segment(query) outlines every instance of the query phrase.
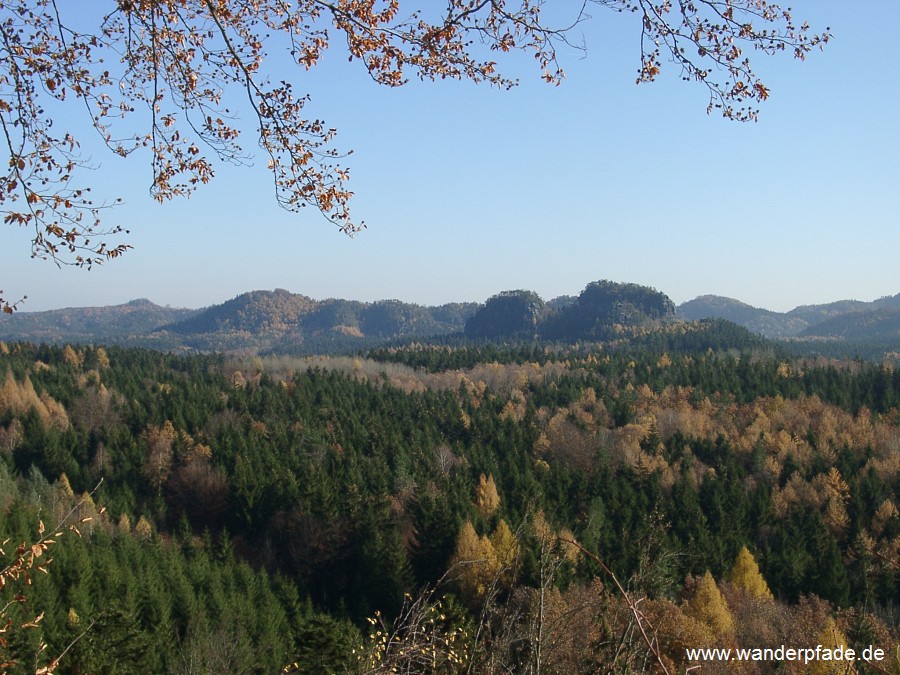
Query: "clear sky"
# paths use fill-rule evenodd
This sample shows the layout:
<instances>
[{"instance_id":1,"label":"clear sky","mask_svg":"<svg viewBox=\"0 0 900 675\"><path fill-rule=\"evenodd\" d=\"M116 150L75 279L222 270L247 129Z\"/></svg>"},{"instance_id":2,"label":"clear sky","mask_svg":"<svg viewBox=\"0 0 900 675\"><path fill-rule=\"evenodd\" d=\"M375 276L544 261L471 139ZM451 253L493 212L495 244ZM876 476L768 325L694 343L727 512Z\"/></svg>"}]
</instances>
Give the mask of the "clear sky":
<instances>
[{"instance_id":1,"label":"clear sky","mask_svg":"<svg viewBox=\"0 0 900 675\"><path fill-rule=\"evenodd\" d=\"M336 46L320 67L294 77L297 88L311 92L310 113L339 129L338 146L355 151L350 158L354 215L369 225L357 238L347 238L313 212L291 214L276 208L264 159L251 168L217 167L217 179L190 199L159 206L148 197L149 166L137 156L125 161L96 152L96 193L127 200L106 218L130 228L133 252L89 273L31 259L27 231L0 226L0 285L9 300L28 295L23 311L114 304L143 296L163 306L198 307L220 303L248 290L282 288L318 299L337 297L367 301L391 298L431 305L454 301L481 301L502 290L527 288L546 298L579 293L590 280L606 279L654 286L679 303L703 294L723 295L775 310L848 298L867 300L900 292L900 89L895 64L900 3L894 1L798 0L791 7L815 29L832 28L833 42L801 63L788 56L750 55L772 92L756 123L741 124L706 115L706 90L680 81L677 68L666 64L659 82L637 86L634 82L639 63L639 24L598 7L581 28L588 52L562 55L568 77L559 88L543 84L526 56L513 56L504 70L521 78L520 87L507 92L465 82L413 83L397 90L379 87Z\"/></svg>"}]
</instances>

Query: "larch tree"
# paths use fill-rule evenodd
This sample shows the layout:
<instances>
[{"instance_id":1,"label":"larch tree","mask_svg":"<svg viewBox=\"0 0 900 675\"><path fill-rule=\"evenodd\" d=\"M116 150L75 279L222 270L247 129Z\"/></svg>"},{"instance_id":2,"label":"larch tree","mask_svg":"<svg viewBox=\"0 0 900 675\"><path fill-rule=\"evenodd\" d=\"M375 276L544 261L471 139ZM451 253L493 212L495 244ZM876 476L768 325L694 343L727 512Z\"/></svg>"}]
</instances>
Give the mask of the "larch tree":
<instances>
[{"instance_id":1,"label":"larch tree","mask_svg":"<svg viewBox=\"0 0 900 675\"><path fill-rule=\"evenodd\" d=\"M501 563L488 536L478 536L471 522L467 521L461 529L457 537L456 547L450 562L450 573L455 582L462 599L469 605L476 605L486 597L497 580L497 576L501 568Z\"/></svg>"},{"instance_id":2,"label":"larch tree","mask_svg":"<svg viewBox=\"0 0 900 675\"><path fill-rule=\"evenodd\" d=\"M144 475L154 490L161 494L163 486L168 478L172 468L174 453L173 447L177 434L171 422L167 420L162 427L148 426L143 435L148 450L143 469Z\"/></svg>"},{"instance_id":3,"label":"larch tree","mask_svg":"<svg viewBox=\"0 0 900 675\"><path fill-rule=\"evenodd\" d=\"M477 510L484 518L488 518L496 512L500 504L500 498L492 475L486 476L482 473L479 478L479 482L475 490L475 498L474 502Z\"/></svg>"},{"instance_id":4,"label":"larch tree","mask_svg":"<svg viewBox=\"0 0 900 675\"><path fill-rule=\"evenodd\" d=\"M846 649L851 644L835 622L834 618L829 616L818 637L817 643L832 651L838 648ZM857 672L852 662L844 662L840 660L816 660L811 663L809 671L810 675L836 675Z\"/></svg>"},{"instance_id":5,"label":"larch tree","mask_svg":"<svg viewBox=\"0 0 900 675\"><path fill-rule=\"evenodd\" d=\"M114 0L103 3L63 3L58 0L2 0L0 8L0 145L5 156L0 163L0 211L6 224L29 230L33 256L87 268L120 256L129 248L122 226L105 224L100 217L119 200L115 195L94 196L84 174L93 164L81 151L82 136L71 122L79 113L114 157L143 156L153 170L149 193L160 202L188 195L214 177L216 162L247 162L239 119L242 113L255 127L255 139L272 173L276 202L290 210L310 206L345 233L353 235L365 225L350 216L349 172L334 142L336 131L309 109L310 97L295 86L332 45L338 45L378 83L395 88L410 80L466 79L508 89L517 82L502 73L498 60L511 51L531 53L544 80L556 85L565 77L557 53L593 6L634 15L634 32L640 45L637 82L655 81L667 61L708 91L708 108L738 121L754 120L769 91L745 54L753 49L768 54L785 51L801 59L830 38L828 31L816 33L787 10L767 0L586 0L572 5L571 15L557 26L543 13L545 0L450 0L440 3L402 3L398 0ZM279 51L292 61L295 73L284 78ZM16 306L0 294L0 309L10 313Z\"/></svg>"},{"instance_id":6,"label":"larch tree","mask_svg":"<svg viewBox=\"0 0 900 675\"><path fill-rule=\"evenodd\" d=\"M684 609L685 613L711 628L716 635L727 635L732 633L734 628L734 622L732 614L716 583L711 574L707 571L698 581L695 594L685 605Z\"/></svg>"},{"instance_id":7,"label":"larch tree","mask_svg":"<svg viewBox=\"0 0 900 675\"><path fill-rule=\"evenodd\" d=\"M768 600L773 600L773 596L753 556L745 545L740 551L733 566L730 579L733 585L757 599Z\"/></svg>"}]
</instances>

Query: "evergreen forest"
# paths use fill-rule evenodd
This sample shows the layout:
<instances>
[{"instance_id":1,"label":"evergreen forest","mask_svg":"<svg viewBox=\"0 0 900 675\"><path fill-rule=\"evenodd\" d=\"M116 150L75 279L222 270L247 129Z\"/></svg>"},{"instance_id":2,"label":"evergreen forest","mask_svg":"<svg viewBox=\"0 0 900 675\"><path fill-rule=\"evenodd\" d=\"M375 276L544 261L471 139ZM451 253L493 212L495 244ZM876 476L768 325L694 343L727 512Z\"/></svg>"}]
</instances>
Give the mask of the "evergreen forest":
<instances>
[{"instance_id":1,"label":"evergreen forest","mask_svg":"<svg viewBox=\"0 0 900 675\"><path fill-rule=\"evenodd\" d=\"M11 673L594 673L900 673L900 374L890 364L784 354L726 322L665 325L601 343L405 343L340 357L177 355L127 347L0 342L0 539L2 543L0 670ZM881 648L884 659L852 662L696 662L685 650L700 647L840 646ZM541 308L523 303L529 317Z\"/></svg>"}]
</instances>

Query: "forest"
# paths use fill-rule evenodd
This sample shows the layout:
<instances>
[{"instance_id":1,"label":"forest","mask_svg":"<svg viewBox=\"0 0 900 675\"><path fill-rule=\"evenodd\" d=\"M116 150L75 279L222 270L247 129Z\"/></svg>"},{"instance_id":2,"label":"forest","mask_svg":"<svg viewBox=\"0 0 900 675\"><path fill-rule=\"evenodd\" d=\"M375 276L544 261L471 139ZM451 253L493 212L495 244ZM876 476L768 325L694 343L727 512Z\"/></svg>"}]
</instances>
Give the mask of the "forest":
<instances>
[{"instance_id":1,"label":"forest","mask_svg":"<svg viewBox=\"0 0 900 675\"><path fill-rule=\"evenodd\" d=\"M666 325L605 343L406 343L341 357L177 355L126 347L0 343L0 539L2 543L0 663L4 672L115 673L388 673L686 673L900 673L900 374L888 363L794 356L742 334L730 323ZM691 661L686 650L701 647L841 646L883 649L883 660L792 662Z\"/></svg>"}]
</instances>

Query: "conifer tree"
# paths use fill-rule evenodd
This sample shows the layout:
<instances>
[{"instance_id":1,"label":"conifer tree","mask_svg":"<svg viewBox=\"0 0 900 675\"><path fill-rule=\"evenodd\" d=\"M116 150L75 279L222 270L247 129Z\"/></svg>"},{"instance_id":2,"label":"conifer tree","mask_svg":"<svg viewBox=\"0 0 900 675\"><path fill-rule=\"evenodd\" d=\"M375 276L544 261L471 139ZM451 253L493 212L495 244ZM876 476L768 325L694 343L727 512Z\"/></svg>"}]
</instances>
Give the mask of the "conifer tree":
<instances>
[{"instance_id":1,"label":"conifer tree","mask_svg":"<svg viewBox=\"0 0 900 675\"><path fill-rule=\"evenodd\" d=\"M504 519L500 519L494 531L490 536L489 540L496 556L501 582L505 588L511 587L514 582L519 553L519 546L516 536L509 527Z\"/></svg>"},{"instance_id":2,"label":"conifer tree","mask_svg":"<svg viewBox=\"0 0 900 675\"><path fill-rule=\"evenodd\" d=\"M765 580L759 570L757 563L745 545L739 553L731 572L731 582L738 588L759 599L773 600L773 596Z\"/></svg>"},{"instance_id":3,"label":"conifer tree","mask_svg":"<svg viewBox=\"0 0 900 675\"><path fill-rule=\"evenodd\" d=\"M481 473L475 495L475 505L478 511L483 517L488 518L499 508L500 502L500 498L492 475L486 476Z\"/></svg>"},{"instance_id":4,"label":"conifer tree","mask_svg":"<svg viewBox=\"0 0 900 675\"><path fill-rule=\"evenodd\" d=\"M732 634L734 627L734 622L731 612L716 583L711 574L708 571L699 579L695 594L687 604L684 612L707 625L718 635Z\"/></svg>"},{"instance_id":5,"label":"conifer tree","mask_svg":"<svg viewBox=\"0 0 900 675\"><path fill-rule=\"evenodd\" d=\"M468 604L475 605L485 598L500 569L500 562L490 540L485 536L479 537L471 522L467 521L460 530L455 551L451 559L450 575L455 580L462 599Z\"/></svg>"},{"instance_id":6,"label":"conifer tree","mask_svg":"<svg viewBox=\"0 0 900 675\"><path fill-rule=\"evenodd\" d=\"M851 645L832 617L828 618L818 637L817 643L829 650L834 650L840 647L846 648ZM841 660L830 660L818 659L811 662L810 667L810 675L837 675L857 672L852 664Z\"/></svg>"}]
</instances>

